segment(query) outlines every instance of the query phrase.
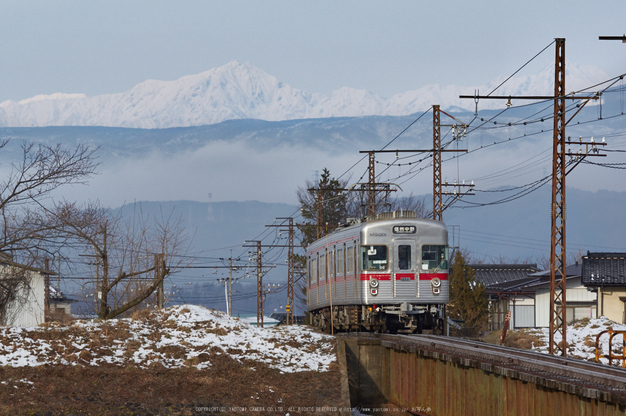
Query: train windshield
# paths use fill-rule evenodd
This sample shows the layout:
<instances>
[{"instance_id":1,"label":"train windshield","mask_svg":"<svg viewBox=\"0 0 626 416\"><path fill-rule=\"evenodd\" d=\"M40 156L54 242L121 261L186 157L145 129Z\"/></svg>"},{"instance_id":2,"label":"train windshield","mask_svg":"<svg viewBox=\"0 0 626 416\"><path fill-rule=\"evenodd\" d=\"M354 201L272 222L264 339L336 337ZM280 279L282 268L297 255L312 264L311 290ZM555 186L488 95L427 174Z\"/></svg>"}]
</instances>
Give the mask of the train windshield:
<instances>
[{"instance_id":1,"label":"train windshield","mask_svg":"<svg viewBox=\"0 0 626 416\"><path fill-rule=\"evenodd\" d=\"M388 263L388 251L387 246L381 245L369 245L361 247L362 259L362 270L386 270Z\"/></svg>"},{"instance_id":2,"label":"train windshield","mask_svg":"<svg viewBox=\"0 0 626 416\"><path fill-rule=\"evenodd\" d=\"M422 270L448 269L448 249L447 245L422 245Z\"/></svg>"}]
</instances>

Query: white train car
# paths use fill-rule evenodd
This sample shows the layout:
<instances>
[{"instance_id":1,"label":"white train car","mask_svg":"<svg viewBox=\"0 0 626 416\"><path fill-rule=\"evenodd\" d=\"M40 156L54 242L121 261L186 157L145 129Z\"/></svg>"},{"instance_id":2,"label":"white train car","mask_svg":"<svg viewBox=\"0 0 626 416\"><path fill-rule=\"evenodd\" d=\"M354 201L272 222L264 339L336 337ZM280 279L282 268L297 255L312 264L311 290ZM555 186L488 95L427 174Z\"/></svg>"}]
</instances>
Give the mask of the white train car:
<instances>
[{"instance_id":1,"label":"white train car","mask_svg":"<svg viewBox=\"0 0 626 416\"><path fill-rule=\"evenodd\" d=\"M397 211L392 213L382 213L364 222L355 221L316 241L307 247L308 268L307 273L307 310L311 314L312 324L324 330L330 330L331 322L335 330L352 331L421 332L423 328L442 329L446 305L449 299L448 264L448 235L446 226L441 222L416 218L415 213Z\"/></svg>"}]
</instances>

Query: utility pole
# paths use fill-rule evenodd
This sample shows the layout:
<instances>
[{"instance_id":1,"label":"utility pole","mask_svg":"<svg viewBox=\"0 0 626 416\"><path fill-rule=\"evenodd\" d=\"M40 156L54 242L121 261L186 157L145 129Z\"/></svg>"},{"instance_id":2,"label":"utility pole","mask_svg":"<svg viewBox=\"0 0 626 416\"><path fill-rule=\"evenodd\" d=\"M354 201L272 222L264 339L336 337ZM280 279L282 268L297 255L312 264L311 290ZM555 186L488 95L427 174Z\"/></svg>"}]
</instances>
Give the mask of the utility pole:
<instances>
[{"instance_id":1,"label":"utility pole","mask_svg":"<svg viewBox=\"0 0 626 416\"><path fill-rule=\"evenodd\" d=\"M567 326L566 313L566 223L565 218L566 204L565 192L566 188L565 181L566 174L565 169L565 101L563 97L565 93L565 39L560 38L556 40L554 103L553 138L552 200L551 205L551 237L550 290L551 295L550 304L550 340L549 350L550 354L556 354L559 350L562 356L567 356L566 333ZM562 341L560 346L556 343L555 335L560 333ZM557 309L560 303L561 310ZM557 273L560 274L557 281Z\"/></svg>"},{"instance_id":2,"label":"utility pole","mask_svg":"<svg viewBox=\"0 0 626 416\"><path fill-rule=\"evenodd\" d=\"M256 241L256 246L257 250L256 254L257 268L257 327L263 327L264 321L263 299L262 282L263 275L262 270L262 258L261 241Z\"/></svg>"},{"instance_id":3,"label":"utility pole","mask_svg":"<svg viewBox=\"0 0 626 416\"><path fill-rule=\"evenodd\" d=\"M316 195L316 202L317 206L316 213L316 222L317 226L316 231L316 239L320 239L322 235L322 230L321 226L322 220L322 198L321 189L318 189Z\"/></svg>"},{"instance_id":4,"label":"utility pole","mask_svg":"<svg viewBox=\"0 0 626 416\"><path fill-rule=\"evenodd\" d=\"M164 282L165 264L164 253L154 255L154 273L155 279L160 279L157 289L156 296L157 297L156 306L157 308L162 309L164 305Z\"/></svg>"},{"instance_id":5,"label":"utility pole","mask_svg":"<svg viewBox=\"0 0 626 416\"><path fill-rule=\"evenodd\" d=\"M221 278L216 280L219 281L217 282L224 283L225 296L225 300L226 306L227 312L226 310L227 315L232 316L232 313L229 307L228 285L229 279L225 279Z\"/></svg>"},{"instance_id":6,"label":"utility pole","mask_svg":"<svg viewBox=\"0 0 626 416\"><path fill-rule=\"evenodd\" d=\"M232 248L231 251L231 255L229 258L229 272L228 285L227 308L227 312L231 317L232 315L232 265Z\"/></svg>"},{"instance_id":7,"label":"utility pole","mask_svg":"<svg viewBox=\"0 0 626 416\"><path fill-rule=\"evenodd\" d=\"M227 260L229 261L229 265L227 266L229 270L229 278L225 282L225 291L227 292L226 297L227 308L227 312L231 317L233 312L232 303L232 283L233 279L232 274L233 270L238 270L238 266L233 266L233 261L239 261L240 258L233 259L232 254L232 249L230 249L230 256ZM224 261L224 258L220 258L220 260ZM228 288L226 291L226 285L227 284Z\"/></svg>"},{"instance_id":8,"label":"utility pole","mask_svg":"<svg viewBox=\"0 0 626 416\"><path fill-rule=\"evenodd\" d=\"M376 215L378 205L382 203L385 205L391 191L395 193L396 189L391 189L391 183L376 183L375 166L375 154L381 152L390 152L388 151L360 151L360 153L368 153L368 157L369 161L368 165L369 181L365 184L361 184L361 191L367 192L367 216L370 217ZM381 201L377 201L377 193L384 192L385 194ZM400 188L396 184L395 187Z\"/></svg>"},{"instance_id":9,"label":"utility pole","mask_svg":"<svg viewBox=\"0 0 626 416\"><path fill-rule=\"evenodd\" d=\"M294 293L295 278L294 280L295 265L294 248L295 248L294 241L295 229L293 219L292 217L280 217L275 220L288 220L288 242L287 246L288 250L288 264L287 293L286 316L286 324L289 325L294 323L294 312L295 308ZM285 224L274 224L272 225L266 225L266 227L283 227ZM282 247L275 245L271 247Z\"/></svg>"},{"instance_id":10,"label":"utility pole","mask_svg":"<svg viewBox=\"0 0 626 416\"><path fill-rule=\"evenodd\" d=\"M268 283L262 290L263 295L262 300L264 306L265 300L266 300L268 295L274 293L278 291L280 287L280 284L270 284Z\"/></svg>"},{"instance_id":11,"label":"utility pole","mask_svg":"<svg viewBox=\"0 0 626 416\"><path fill-rule=\"evenodd\" d=\"M367 216L374 216L376 213L376 188L375 163L375 152L369 152L369 165L368 169L369 173L368 190L368 205Z\"/></svg>"},{"instance_id":12,"label":"utility pole","mask_svg":"<svg viewBox=\"0 0 626 416\"><path fill-rule=\"evenodd\" d=\"M261 241L253 240L255 241L245 241L243 247L256 247L257 277L257 327L263 327L264 322L263 321L264 308L263 301L264 300L263 293L263 277L265 273L263 272L262 255L262 248L263 246ZM275 245L265 247L281 247ZM246 245L249 243L256 243L253 245ZM274 265L269 268L275 267Z\"/></svg>"},{"instance_id":13,"label":"utility pole","mask_svg":"<svg viewBox=\"0 0 626 416\"><path fill-rule=\"evenodd\" d=\"M233 279L232 272L237 270L240 268L237 265L233 266L232 261L240 261L240 258L232 259L232 248L229 260L228 258L229 266L187 266L184 268L195 268L210 269L214 269L214 274L217 273L217 269L222 269L229 268L229 278L218 278L216 282L224 283L226 311L229 316L232 316L233 312L232 301L232 282L237 280L240 278ZM220 258L221 261L225 261L226 259Z\"/></svg>"},{"instance_id":14,"label":"utility pole","mask_svg":"<svg viewBox=\"0 0 626 416\"><path fill-rule=\"evenodd\" d=\"M565 127L582 109L590 100L600 98L597 94L590 96L582 96L566 95L565 84L565 39L557 37L556 42L555 67L555 83L553 96L520 96L516 97L478 96L460 96L460 98L487 99L508 99L508 106L513 99L554 100L553 145L552 193L551 210L551 244L550 267L550 325L549 350L550 354L567 356L566 317L566 219L565 178L567 173L565 163L566 155L581 157L592 156L588 151L586 155L576 154L566 154L565 144L588 144L581 142L571 142L565 140ZM569 120L565 120L565 99L586 100ZM555 334L561 334L562 343L558 344L555 339Z\"/></svg>"},{"instance_id":15,"label":"utility pole","mask_svg":"<svg viewBox=\"0 0 626 416\"><path fill-rule=\"evenodd\" d=\"M294 227L293 218L290 217L289 220L288 243L289 247L288 252L288 276L287 297L286 314L287 326L294 323L293 315L295 307L294 296L294 266Z\"/></svg>"},{"instance_id":16,"label":"utility pole","mask_svg":"<svg viewBox=\"0 0 626 416\"><path fill-rule=\"evenodd\" d=\"M46 321L46 316L50 315L50 276L49 272L50 270L49 263L49 259L45 257L44 262L44 272L45 270L44 279L44 322Z\"/></svg>"},{"instance_id":17,"label":"utility pole","mask_svg":"<svg viewBox=\"0 0 626 416\"><path fill-rule=\"evenodd\" d=\"M449 203L444 206L443 199L443 195L453 195L442 191L443 186L448 186L448 183L442 184L442 152L467 152L467 150L445 150L441 148L441 133L440 129L442 126L451 127L456 130L457 125L441 125L441 113L459 122L465 131L467 125L459 121L454 117L447 113L441 110L439 105L433 105L433 195L433 219L437 221L442 221L442 212L449 206L459 197L463 195L473 195L466 193L462 193L458 184L459 192L454 194L456 196ZM474 187L473 183L466 186ZM453 141L458 138L453 135ZM453 185L457 186L456 181Z\"/></svg>"},{"instance_id":18,"label":"utility pole","mask_svg":"<svg viewBox=\"0 0 626 416\"><path fill-rule=\"evenodd\" d=\"M467 150L441 149L440 140L434 141L433 149L388 150L368 151L360 151L360 153L366 153L370 154L370 162L369 166L370 178L372 182L372 172L374 172L374 159L373 155L377 153L396 153L396 155L400 153L416 153L433 152L434 177L433 182L434 191L433 210L433 218L437 220L437 218L441 219L441 213L446 207L442 202L442 195L441 170L441 153L448 152L467 152ZM383 191L386 192L384 200L388 198L389 193L397 189L390 189L391 184L398 188L400 186L389 183L381 183L371 182L369 183L360 185L367 185L364 190L368 191L368 215L374 215L376 212L376 207L381 204L376 201L376 193ZM439 106L433 106L437 108L437 113L441 112L452 118L455 118L438 109ZM436 129L439 130L440 125L437 120ZM385 187L382 189L377 189L381 186ZM473 185L462 185L464 186L475 186ZM440 134L436 133L437 137ZM445 186L448 186L447 181Z\"/></svg>"},{"instance_id":19,"label":"utility pole","mask_svg":"<svg viewBox=\"0 0 626 416\"><path fill-rule=\"evenodd\" d=\"M443 201L442 203L441 156L440 118L440 105L433 105L433 220L438 221L442 221Z\"/></svg>"}]
</instances>

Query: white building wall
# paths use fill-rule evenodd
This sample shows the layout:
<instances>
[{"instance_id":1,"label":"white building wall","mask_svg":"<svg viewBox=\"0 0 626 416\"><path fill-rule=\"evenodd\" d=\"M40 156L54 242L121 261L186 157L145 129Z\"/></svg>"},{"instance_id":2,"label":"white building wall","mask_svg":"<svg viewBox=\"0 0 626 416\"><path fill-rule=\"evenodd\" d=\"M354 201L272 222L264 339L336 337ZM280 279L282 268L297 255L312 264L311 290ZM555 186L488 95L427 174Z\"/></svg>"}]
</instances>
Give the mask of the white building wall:
<instances>
[{"instance_id":1,"label":"white building wall","mask_svg":"<svg viewBox=\"0 0 626 416\"><path fill-rule=\"evenodd\" d=\"M535 299L527 295L522 295L509 301L509 309L512 313L511 318L511 322L510 324L512 329L534 327Z\"/></svg>"},{"instance_id":2,"label":"white building wall","mask_svg":"<svg viewBox=\"0 0 626 416\"><path fill-rule=\"evenodd\" d=\"M514 329L521 328L531 328L535 326L534 313L534 305L520 305L516 303L513 314L513 321L512 326Z\"/></svg>"},{"instance_id":3,"label":"white building wall","mask_svg":"<svg viewBox=\"0 0 626 416\"><path fill-rule=\"evenodd\" d=\"M549 288L536 289L535 302L535 319L536 327L549 327L550 321L550 292Z\"/></svg>"},{"instance_id":4,"label":"white building wall","mask_svg":"<svg viewBox=\"0 0 626 416\"><path fill-rule=\"evenodd\" d=\"M24 294L28 295L24 304L13 303L8 309L6 325L14 327L28 327L37 326L45 321L45 315L44 311L45 307L44 275L29 270L28 275L30 277L28 285L24 289Z\"/></svg>"},{"instance_id":5,"label":"white building wall","mask_svg":"<svg viewBox=\"0 0 626 416\"><path fill-rule=\"evenodd\" d=\"M535 317L536 327L549 327L550 323L550 294L549 283L536 287L535 294ZM597 293L588 291L582 284L580 277L575 279L569 279L566 284L566 302L580 302L595 303L597 298ZM577 315L576 318L587 317L595 317L595 308L585 308L581 307L576 310ZM574 316L570 317L568 314L568 318L574 318Z\"/></svg>"}]
</instances>

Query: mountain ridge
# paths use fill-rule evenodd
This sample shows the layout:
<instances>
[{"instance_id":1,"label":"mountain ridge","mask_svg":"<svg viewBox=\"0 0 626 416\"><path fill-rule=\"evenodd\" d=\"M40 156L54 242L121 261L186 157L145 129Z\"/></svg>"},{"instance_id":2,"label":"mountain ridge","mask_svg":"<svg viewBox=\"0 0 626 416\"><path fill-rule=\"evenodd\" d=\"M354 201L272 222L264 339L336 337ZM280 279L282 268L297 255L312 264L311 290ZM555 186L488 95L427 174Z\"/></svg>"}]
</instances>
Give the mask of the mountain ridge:
<instances>
[{"instance_id":1,"label":"mountain ridge","mask_svg":"<svg viewBox=\"0 0 626 416\"><path fill-rule=\"evenodd\" d=\"M482 90L492 91L506 79L499 78L479 88L450 85L430 85L384 98L365 90L343 87L327 95L308 92L294 88L250 64L231 61L225 65L193 75L184 76L174 81L146 80L123 92L89 97L84 94L57 93L49 95L39 95L16 102L10 100L0 103L0 127L91 126L143 128L149 129L209 125L229 120L250 118L271 121L338 117L385 116L400 116L426 111L433 103L442 103L442 109L457 108L473 111L475 103L471 100L460 100L459 95ZM503 95L550 94L553 75L546 69L537 74L511 78L498 92ZM570 63L567 67L570 88L582 88L609 77L601 71L592 67L583 68ZM481 101L481 109L503 107L497 100Z\"/></svg>"}]
</instances>

